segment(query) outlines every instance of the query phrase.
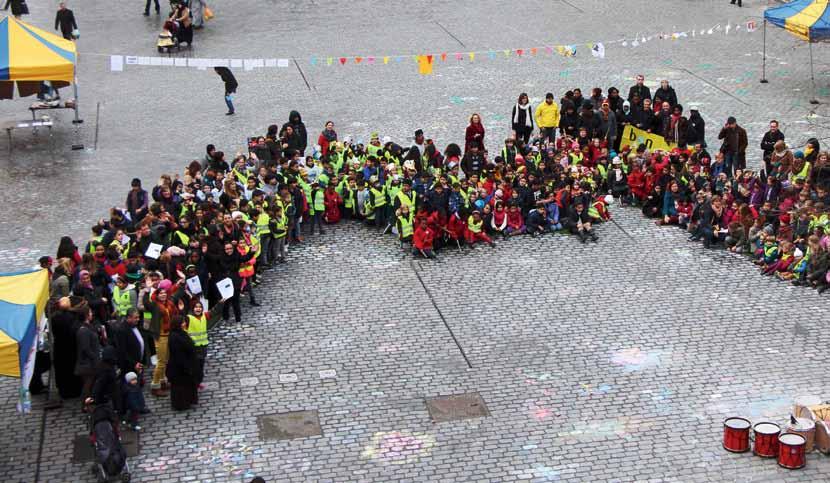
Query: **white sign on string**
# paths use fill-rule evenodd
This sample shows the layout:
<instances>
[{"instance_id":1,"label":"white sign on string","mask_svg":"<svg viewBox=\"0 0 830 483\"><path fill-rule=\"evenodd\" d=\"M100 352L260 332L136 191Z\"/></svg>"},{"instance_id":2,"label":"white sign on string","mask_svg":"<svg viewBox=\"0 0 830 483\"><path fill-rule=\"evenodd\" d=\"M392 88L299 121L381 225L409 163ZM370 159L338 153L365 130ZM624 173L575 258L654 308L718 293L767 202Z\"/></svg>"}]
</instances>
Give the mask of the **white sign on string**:
<instances>
[{"instance_id":1,"label":"white sign on string","mask_svg":"<svg viewBox=\"0 0 830 483\"><path fill-rule=\"evenodd\" d=\"M120 55L111 55L110 60L111 61L110 66L111 71L118 72L123 71L123 67L124 63L123 62L124 58Z\"/></svg>"}]
</instances>

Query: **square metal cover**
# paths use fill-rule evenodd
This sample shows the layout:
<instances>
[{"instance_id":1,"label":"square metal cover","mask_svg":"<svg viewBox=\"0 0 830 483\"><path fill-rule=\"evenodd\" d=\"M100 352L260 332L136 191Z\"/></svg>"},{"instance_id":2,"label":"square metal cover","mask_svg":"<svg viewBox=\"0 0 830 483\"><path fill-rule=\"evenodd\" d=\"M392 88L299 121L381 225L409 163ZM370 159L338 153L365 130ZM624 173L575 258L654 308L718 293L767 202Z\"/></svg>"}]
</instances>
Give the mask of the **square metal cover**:
<instances>
[{"instance_id":1,"label":"square metal cover","mask_svg":"<svg viewBox=\"0 0 830 483\"><path fill-rule=\"evenodd\" d=\"M490 416L490 414L482 397L476 392L455 395L441 396L426 398L425 402L430 415L434 423Z\"/></svg>"},{"instance_id":2,"label":"square metal cover","mask_svg":"<svg viewBox=\"0 0 830 483\"><path fill-rule=\"evenodd\" d=\"M308 410L258 416L257 423L260 433L260 438L264 440L288 440L322 435L322 432L319 420L318 411L314 410Z\"/></svg>"}]
</instances>

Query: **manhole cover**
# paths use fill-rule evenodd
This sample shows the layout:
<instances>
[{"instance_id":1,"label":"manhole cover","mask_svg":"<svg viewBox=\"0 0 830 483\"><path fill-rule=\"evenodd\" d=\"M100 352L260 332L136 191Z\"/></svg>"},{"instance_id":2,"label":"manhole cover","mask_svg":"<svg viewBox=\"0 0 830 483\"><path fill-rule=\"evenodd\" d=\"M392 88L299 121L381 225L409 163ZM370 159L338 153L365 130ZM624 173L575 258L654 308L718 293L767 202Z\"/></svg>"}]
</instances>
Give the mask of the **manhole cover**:
<instances>
[{"instance_id":1,"label":"manhole cover","mask_svg":"<svg viewBox=\"0 0 830 483\"><path fill-rule=\"evenodd\" d=\"M85 433L74 436L73 447L72 462L76 463L89 462L93 461L94 457L94 451L90 442L89 435ZM140 434L126 429L122 427L121 432L121 442L124 447L128 457L134 457L138 456L140 449Z\"/></svg>"},{"instance_id":2,"label":"manhole cover","mask_svg":"<svg viewBox=\"0 0 830 483\"><path fill-rule=\"evenodd\" d=\"M322 435L318 413L315 409L310 411L299 411L268 415L262 415L257 418L257 422L260 432L260 438L264 440L287 440Z\"/></svg>"},{"instance_id":3,"label":"manhole cover","mask_svg":"<svg viewBox=\"0 0 830 483\"><path fill-rule=\"evenodd\" d=\"M484 401L478 392L456 395L432 397L425 400L428 410L432 419L436 423L489 416L489 412Z\"/></svg>"}]
</instances>

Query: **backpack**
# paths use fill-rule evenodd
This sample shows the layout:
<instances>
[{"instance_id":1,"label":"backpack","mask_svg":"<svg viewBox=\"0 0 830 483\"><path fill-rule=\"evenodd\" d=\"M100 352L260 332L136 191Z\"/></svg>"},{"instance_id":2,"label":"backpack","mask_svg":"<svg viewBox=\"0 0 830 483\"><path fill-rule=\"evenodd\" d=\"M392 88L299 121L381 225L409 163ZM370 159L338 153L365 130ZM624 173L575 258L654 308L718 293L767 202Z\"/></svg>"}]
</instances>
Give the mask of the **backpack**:
<instances>
[{"instance_id":1,"label":"backpack","mask_svg":"<svg viewBox=\"0 0 830 483\"><path fill-rule=\"evenodd\" d=\"M95 440L95 450L97 461L102 467L105 473L109 476L119 475L124 467L126 462L126 452L114 430L112 424L109 420L102 420L95 424L94 428Z\"/></svg>"}]
</instances>

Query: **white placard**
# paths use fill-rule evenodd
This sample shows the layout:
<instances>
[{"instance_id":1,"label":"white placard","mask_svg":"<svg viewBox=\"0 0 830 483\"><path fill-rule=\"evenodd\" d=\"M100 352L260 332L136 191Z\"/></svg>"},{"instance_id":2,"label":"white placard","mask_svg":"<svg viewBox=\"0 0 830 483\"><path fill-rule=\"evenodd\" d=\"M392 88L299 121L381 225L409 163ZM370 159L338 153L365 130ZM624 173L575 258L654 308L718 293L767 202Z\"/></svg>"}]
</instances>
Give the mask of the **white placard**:
<instances>
[{"instance_id":1,"label":"white placard","mask_svg":"<svg viewBox=\"0 0 830 483\"><path fill-rule=\"evenodd\" d=\"M162 58L158 57L151 57L149 58L150 62L150 65L153 66L161 66L162 64Z\"/></svg>"},{"instance_id":2,"label":"white placard","mask_svg":"<svg viewBox=\"0 0 830 483\"><path fill-rule=\"evenodd\" d=\"M212 59L212 64L208 66L216 66L229 67L230 63L228 59Z\"/></svg>"},{"instance_id":3,"label":"white placard","mask_svg":"<svg viewBox=\"0 0 830 483\"><path fill-rule=\"evenodd\" d=\"M243 63L244 69L245 71L249 71L253 70L253 63L252 59L244 59Z\"/></svg>"},{"instance_id":4,"label":"white placard","mask_svg":"<svg viewBox=\"0 0 830 483\"><path fill-rule=\"evenodd\" d=\"M278 59L277 62L277 67L288 67L289 65L289 59Z\"/></svg>"},{"instance_id":5,"label":"white placard","mask_svg":"<svg viewBox=\"0 0 830 483\"><path fill-rule=\"evenodd\" d=\"M125 59L125 64L128 65L136 65L140 62L139 61L137 56L126 56Z\"/></svg>"},{"instance_id":6,"label":"white placard","mask_svg":"<svg viewBox=\"0 0 830 483\"><path fill-rule=\"evenodd\" d=\"M123 71L124 60L123 56L119 55L112 55L110 59L111 63L110 67L112 72L118 72Z\"/></svg>"},{"instance_id":7,"label":"white placard","mask_svg":"<svg viewBox=\"0 0 830 483\"><path fill-rule=\"evenodd\" d=\"M174 59L170 57L166 57L161 59L163 67L164 66L173 66L175 63Z\"/></svg>"},{"instance_id":8,"label":"white placard","mask_svg":"<svg viewBox=\"0 0 830 483\"><path fill-rule=\"evenodd\" d=\"M199 277L195 276L190 278L186 279L187 286L191 294L196 295L202 293L202 289Z\"/></svg>"},{"instance_id":9,"label":"white placard","mask_svg":"<svg viewBox=\"0 0 830 483\"><path fill-rule=\"evenodd\" d=\"M188 67L200 67L202 64L203 59L195 58L187 58L181 60L185 60Z\"/></svg>"},{"instance_id":10,"label":"white placard","mask_svg":"<svg viewBox=\"0 0 830 483\"><path fill-rule=\"evenodd\" d=\"M148 57L138 57L138 65L147 66L145 65L150 65L150 58Z\"/></svg>"},{"instance_id":11,"label":"white placard","mask_svg":"<svg viewBox=\"0 0 830 483\"><path fill-rule=\"evenodd\" d=\"M277 63L277 59L264 59L264 66L267 67L276 67Z\"/></svg>"},{"instance_id":12,"label":"white placard","mask_svg":"<svg viewBox=\"0 0 830 483\"><path fill-rule=\"evenodd\" d=\"M150 243L144 255L150 258L158 259L162 251L163 247L162 245L154 243Z\"/></svg>"},{"instance_id":13,"label":"white placard","mask_svg":"<svg viewBox=\"0 0 830 483\"><path fill-rule=\"evenodd\" d=\"M256 68L260 68L264 67L264 59L252 59L253 67Z\"/></svg>"},{"instance_id":14,"label":"white placard","mask_svg":"<svg viewBox=\"0 0 830 483\"><path fill-rule=\"evenodd\" d=\"M228 299L232 298L234 294L234 289L233 282L230 278L226 278L215 283L222 298L223 299Z\"/></svg>"},{"instance_id":15,"label":"white placard","mask_svg":"<svg viewBox=\"0 0 830 483\"><path fill-rule=\"evenodd\" d=\"M238 68L243 67L243 60L241 59L231 59L230 62L230 67L233 68Z\"/></svg>"},{"instance_id":16,"label":"white placard","mask_svg":"<svg viewBox=\"0 0 830 483\"><path fill-rule=\"evenodd\" d=\"M175 58L175 60L174 65L178 67L186 67L187 65L187 59L185 58Z\"/></svg>"}]
</instances>

